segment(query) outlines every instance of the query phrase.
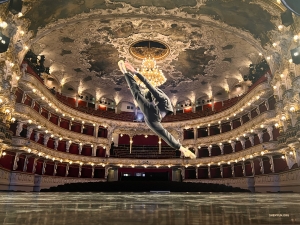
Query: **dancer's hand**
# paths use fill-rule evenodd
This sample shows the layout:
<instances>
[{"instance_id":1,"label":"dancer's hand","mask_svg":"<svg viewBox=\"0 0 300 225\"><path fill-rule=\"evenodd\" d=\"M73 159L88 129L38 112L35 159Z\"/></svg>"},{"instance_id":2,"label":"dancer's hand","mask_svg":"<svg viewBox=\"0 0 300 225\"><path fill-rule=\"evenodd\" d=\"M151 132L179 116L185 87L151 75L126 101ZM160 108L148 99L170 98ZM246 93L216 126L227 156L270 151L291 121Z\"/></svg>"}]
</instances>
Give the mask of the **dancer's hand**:
<instances>
[{"instance_id":1,"label":"dancer's hand","mask_svg":"<svg viewBox=\"0 0 300 225\"><path fill-rule=\"evenodd\" d=\"M127 69L133 73L136 73L137 72L134 68L129 62L125 62L125 65Z\"/></svg>"}]
</instances>

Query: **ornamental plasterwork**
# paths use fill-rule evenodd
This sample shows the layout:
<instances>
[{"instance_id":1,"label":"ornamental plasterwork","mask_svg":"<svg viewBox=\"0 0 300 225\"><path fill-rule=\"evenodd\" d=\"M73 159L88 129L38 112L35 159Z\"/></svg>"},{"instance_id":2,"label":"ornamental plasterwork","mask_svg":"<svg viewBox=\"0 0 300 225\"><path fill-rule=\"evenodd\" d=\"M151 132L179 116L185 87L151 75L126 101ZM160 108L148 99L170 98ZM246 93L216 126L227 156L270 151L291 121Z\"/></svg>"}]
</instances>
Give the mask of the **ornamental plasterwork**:
<instances>
[{"instance_id":1,"label":"ornamental plasterwork","mask_svg":"<svg viewBox=\"0 0 300 225\"><path fill-rule=\"evenodd\" d=\"M57 151L48 148L44 146L37 143L32 142L28 144L26 139L18 137L14 137L13 140L13 146L24 146L22 147L15 147L10 150L18 151L22 150L27 152L27 148L31 148L31 153L36 154L41 153L40 156L43 157L49 156L50 159L54 157L57 161L61 159L65 162L71 162L79 164L81 161L85 164L89 164L94 163L95 165L99 165L104 166L109 164L110 165L145 166L154 166L158 165L162 166L179 165L183 165L196 166L204 164L216 164L220 162L224 164L230 161L230 162L234 163L235 160L242 161L242 158L249 159L251 155L254 157L259 156L263 150L263 145L267 147L269 153L275 152L277 147L277 143L266 143L257 145L242 151L224 155L203 158L193 159L194 160L188 159L139 159L117 158L103 158L87 156L78 155Z\"/></svg>"},{"instance_id":2,"label":"ornamental plasterwork","mask_svg":"<svg viewBox=\"0 0 300 225\"><path fill-rule=\"evenodd\" d=\"M253 119L245 123L244 125L227 132L216 135L199 138L195 140L191 139L183 141L183 145L195 145L208 146L212 144L226 143L231 140L235 140L237 138L242 137L244 133L247 136L251 134L251 130L252 128L254 133L259 132L257 131L262 130L261 125L264 125L264 127L271 126L273 126L277 120L276 121L275 115L276 117L276 113L273 109L273 111L268 111L263 113L259 115Z\"/></svg>"},{"instance_id":3,"label":"ornamental plasterwork","mask_svg":"<svg viewBox=\"0 0 300 225\"><path fill-rule=\"evenodd\" d=\"M108 120L104 118L98 117L78 111L78 110L71 108L62 103L53 96L44 85L39 85L40 83L36 78L28 74L22 78L20 84L24 91L28 91L31 97L36 100L47 109L51 109L52 112L55 112L55 108L59 108L59 113L55 113L62 115L63 113L67 115L67 117L74 117L78 121L85 121L93 124L93 123L111 126L116 123L117 127L123 126L140 129L143 124L131 122ZM216 114L209 116L204 117L197 119L186 121L164 123L164 127L170 128L177 127L182 127L180 128L189 127L206 126L210 123L213 124L220 120L221 121L226 121L227 117L232 118L234 113L241 115L246 114L247 110L259 105L265 98L269 97L271 89L267 83L262 83L256 87L236 104L228 109ZM31 92L33 88L37 89L36 93ZM45 95L46 99L44 101L40 98ZM53 104L53 107L48 106L49 102ZM248 107L248 102L253 103ZM242 107L244 110L242 113L240 110ZM260 95L260 99L255 98ZM147 131L144 132L149 132L148 128Z\"/></svg>"},{"instance_id":4,"label":"ornamental plasterwork","mask_svg":"<svg viewBox=\"0 0 300 225\"><path fill-rule=\"evenodd\" d=\"M20 120L27 121L30 119L35 118L32 124L40 124L44 130L47 130L56 137L61 137L66 140L71 140L72 142L85 143L94 143L99 145L104 146L108 145L108 139L104 138L97 138L88 135L82 134L64 129L50 122L44 117L38 113L33 109L26 105L20 104L16 104L15 111L16 109L15 116ZM227 142L243 135L244 134L248 135L251 134L251 128L255 132L258 130L262 130L261 125L265 125L263 127L272 126L276 123L276 113L273 109L272 111L267 111L261 114L249 121L245 123L241 126L230 131L216 135L194 139L187 140L183 140L183 145L192 145L190 146L200 145L207 146L211 144L217 144ZM134 128L130 127L114 128L113 131L116 134L126 134L132 137L136 135L151 135L152 133L148 129L144 123L137 123L141 126ZM181 138L176 129L169 130L173 136L178 139Z\"/></svg>"},{"instance_id":5,"label":"ornamental plasterwork","mask_svg":"<svg viewBox=\"0 0 300 225\"><path fill-rule=\"evenodd\" d=\"M57 126L49 121L33 109L28 106L21 104L16 104L15 107L15 116L22 121L26 121L26 123L29 119L33 120L33 124L38 124L42 126L45 130L47 130L56 137L61 137L66 140L72 140L72 142L85 143L90 143L88 144L94 143L100 146L104 146L108 145L108 140L105 138L96 137L71 131Z\"/></svg>"},{"instance_id":6,"label":"ornamental plasterwork","mask_svg":"<svg viewBox=\"0 0 300 225\"><path fill-rule=\"evenodd\" d=\"M222 53L221 48L233 40L236 50L243 49L243 56L251 56L244 59L245 65L256 60L253 53L264 52L259 42L247 31L230 26L225 23L214 19L207 15L196 13L202 6L206 4L206 1L197 1L196 5L192 7L190 13L185 10L190 7L183 6L178 8L168 9L162 7L150 6L137 8L131 5L123 2L113 1L106 1L107 9L91 9L88 13L84 13L68 18L60 19L55 22L47 24L45 27L39 30L35 38L31 42L38 53L42 53L46 55L48 50L46 45L62 47L60 42L55 41L55 45L51 45L51 40L45 44L42 43L44 39L50 38L52 33L59 32L55 37L62 37L64 31L75 37L77 32L87 32L90 34L88 38L95 40L100 43L105 41L108 46L110 42L117 49L120 56L129 57L126 53L127 49L124 49L124 44L128 44L132 41L142 37L162 39L171 45L174 53L166 62L176 62L178 53L187 49L194 49L205 46L212 45L216 47L214 51L218 56L216 62L210 65L206 70L208 75L222 72L219 71L227 70L227 74L236 74L237 78L243 74L238 73L239 70L232 71L228 70L228 63L222 61ZM227 75L222 73L214 84L221 81L218 87L213 87L211 82L205 87L201 88L199 93L192 93L195 97L208 96L213 96L227 85L224 79ZM101 30L101 26L107 26L108 24L101 24L102 20L109 21L112 32L122 30L122 26L128 21L132 22L133 35L126 37L126 31L122 33L125 37L117 38L114 32L112 36L107 30ZM103 89L99 91L95 88L81 84L80 82L73 82L76 89L79 87L79 92L89 88L94 96L100 96L106 95L116 97L112 91ZM68 68L62 66L65 60L53 59L51 54L49 53L50 62L54 67L58 65L58 70L65 71L60 73L52 73L59 79L64 78L68 79ZM190 98L191 93L188 94L186 90L198 90L190 86L191 83L189 79L176 86L184 92L179 94L183 98ZM181 21L182 28L168 35L161 34L160 29L167 30L174 21ZM89 67L86 59L75 53L71 57L73 61L79 59L83 70ZM82 49L76 45L83 46L90 45L80 38L74 41L75 48L74 51ZM195 29L196 33L198 28L203 37L185 36ZM167 73L174 78L174 66L170 65L169 68L164 68ZM107 82L111 82L112 76L108 76L104 80L102 76L103 86ZM245 44L242 39L253 45L255 49L251 50L252 46L242 48ZM183 77L180 71L175 75L178 82ZM222 39L224 35L218 35L219 32L228 34L228 41ZM120 74L113 74L118 83L120 79ZM130 96L128 92L122 91L122 97ZM190 27L192 23L199 24L200 27ZM173 36L180 37L185 39L177 41ZM29 4L27 9L24 10L24 15L31 6ZM188 40L196 43L192 47ZM86 24L88 20L87 26L80 26L80 24ZM150 30L153 22L153 30ZM37 4L34 0L32 5ZM121 3L122 7L116 6ZM175 46L180 46L176 50ZM52 38L53 43L56 39ZM163 66L170 63L164 63ZM151 18L149 21L149 14Z\"/></svg>"}]
</instances>

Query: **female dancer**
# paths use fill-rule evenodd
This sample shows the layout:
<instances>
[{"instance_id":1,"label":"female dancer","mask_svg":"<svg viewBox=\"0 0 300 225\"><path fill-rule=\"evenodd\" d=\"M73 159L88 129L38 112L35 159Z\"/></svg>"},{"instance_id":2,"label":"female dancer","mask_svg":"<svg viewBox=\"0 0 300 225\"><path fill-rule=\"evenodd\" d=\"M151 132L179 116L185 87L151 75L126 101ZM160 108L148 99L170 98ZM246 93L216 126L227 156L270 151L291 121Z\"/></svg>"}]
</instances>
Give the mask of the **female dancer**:
<instances>
[{"instance_id":1,"label":"female dancer","mask_svg":"<svg viewBox=\"0 0 300 225\"><path fill-rule=\"evenodd\" d=\"M182 146L161 124L161 120L167 115L173 113L173 108L170 100L166 94L158 88L152 86L148 80L141 74L136 71L132 65L127 62L125 64L122 60L118 62L119 68L125 76L125 78L133 96L144 115L144 119L149 128L156 134L164 140L167 144L173 148L182 152L184 156L193 159L197 157L190 150ZM145 85L149 92L144 96L141 91L133 76L133 74L137 76ZM127 73L128 69L131 73Z\"/></svg>"}]
</instances>

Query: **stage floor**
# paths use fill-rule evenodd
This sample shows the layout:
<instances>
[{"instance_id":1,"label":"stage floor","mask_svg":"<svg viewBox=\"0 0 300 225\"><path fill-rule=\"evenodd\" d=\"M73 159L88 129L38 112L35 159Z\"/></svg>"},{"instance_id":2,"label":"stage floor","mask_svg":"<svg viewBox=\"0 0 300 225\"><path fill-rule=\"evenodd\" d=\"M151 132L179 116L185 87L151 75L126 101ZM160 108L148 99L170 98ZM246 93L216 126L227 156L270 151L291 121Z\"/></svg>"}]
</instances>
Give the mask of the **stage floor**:
<instances>
[{"instance_id":1,"label":"stage floor","mask_svg":"<svg viewBox=\"0 0 300 225\"><path fill-rule=\"evenodd\" d=\"M52 225L56 224L63 225L89 225L93 224L98 225L106 224L113 225L194 225L234 225L283 224L287 225L292 224L300 224L300 194L279 194L223 193L176 193L164 194L142 193L8 193L2 192L0 195L0 224L7 225L17 224L28 225Z\"/></svg>"}]
</instances>

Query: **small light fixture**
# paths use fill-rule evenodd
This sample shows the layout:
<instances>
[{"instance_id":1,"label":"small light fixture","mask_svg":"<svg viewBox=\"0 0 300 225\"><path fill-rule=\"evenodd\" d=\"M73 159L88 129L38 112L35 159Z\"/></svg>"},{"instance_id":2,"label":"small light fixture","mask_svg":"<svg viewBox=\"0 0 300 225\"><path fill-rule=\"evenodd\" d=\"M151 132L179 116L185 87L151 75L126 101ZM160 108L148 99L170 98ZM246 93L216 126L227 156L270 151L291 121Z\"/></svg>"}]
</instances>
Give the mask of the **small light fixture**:
<instances>
[{"instance_id":1,"label":"small light fixture","mask_svg":"<svg viewBox=\"0 0 300 225\"><path fill-rule=\"evenodd\" d=\"M28 151L29 154L31 151L31 149L29 147L27 151Z\"/></svg>"}]
</instances>

